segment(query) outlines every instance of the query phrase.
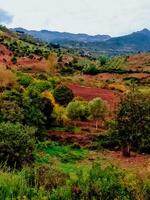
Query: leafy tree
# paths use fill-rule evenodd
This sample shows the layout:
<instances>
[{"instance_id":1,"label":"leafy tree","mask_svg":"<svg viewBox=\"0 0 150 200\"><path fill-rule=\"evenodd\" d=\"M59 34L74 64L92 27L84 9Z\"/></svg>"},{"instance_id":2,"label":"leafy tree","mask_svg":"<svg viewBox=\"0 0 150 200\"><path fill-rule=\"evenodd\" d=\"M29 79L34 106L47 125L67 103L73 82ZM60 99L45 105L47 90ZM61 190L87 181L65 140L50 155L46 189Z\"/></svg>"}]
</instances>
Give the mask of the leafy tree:
<instances>
[{"instance_id":1,"label":"leafy tree","mask_svg":"<svg viewBox=\"0 0 150 200\"><path fill-rule=\"evenodd\" d=\"M42 128L46 126L47 128L50 124L50 120L51 114L53 110L53 105L51 101L47 98L43 96L42 95L40 92L35 89L31 90L28 90L24 93L23 98L23 107L25 115L25 124L32 125L30 126L35 126L41 129Z\"/></svg>"},{"instance_id":2,"label":"leafy tree","mask_svg":"<svg viewBox=\"0 0 150 200\"><path fill-rule=\"evenodd\" d=\"M104 120L104 118L106 114L107 111L106 106L104 102L101 98L98 97L89 102L89 109L92 120L93 118L96 122L96 130L98 127L98 121L100 120Z\"/></svg>"},{"instance_id":3,"label":"leafy tree","mask_svg":"<svg viewBox=\"0 0 150 200\"><path fill-rule=\"evenodd\" d=\"M102 66L106 65L108 61L108 57L103 55L104 56L100 56L100 58L99 58L101 66Z\"/></svg>"},{"instance_id":4,"label":"leafy tree","mask_svg":"<svg viewBox=\"0 0 150 200\"><path fill-rule=\"evenodd\" d=\"M138 149L136 150L144 149L146 144L148 144L150 140L150 99L142 94L138 92L132 91L124 96L121 100L119 108L117 115L117 134L116 136L120 142L120 143L122 147L122 152L124 156L130 156L130 151L131 147L134 147ZM150 152L150 145L148 145L148 148Z\"/></svg>"},{"instance_id":5,"label":"leafy tree","mask_svg":"<svg viewBox=\"0 0 150 200\"><path fill-rule=\"evenodd\" d=\"M70 119L75 120L83 120L87 119L88 115L89 117L89 112L87 103L83 101L76 100L71 102L70 102L67 107L67 114Z\"/></svg>"},{"instance_id":6,"label":"leafy tree","mask_svg":"<svg viewBox=\"0 0 150 200\"><path fill-rule=\"evenodd\" d=\"M68 103L74 98L74 94L73 94L72 90L67 87L63 85L59 85L61 86L56 87L54 90L53 94L56 101L58 103L63 106L67 106Z\"/></svg>"},{"instance_id":7,"label":"leafy tree","mask_svg":"<svg viewBox=\"0 0 150 200\"><path fill-rule=\"evenodd\" d=\"M22 125L18 123L16 124L8 122L7 123L3 122L4 123L0 123L0 163L5 163L9 166L11 167L15 167L19 168L24 164L33 160L33 152L35 144L34 134L35 134L36 129L31 127L25 126Z\"/></svg>"}]
</instances>

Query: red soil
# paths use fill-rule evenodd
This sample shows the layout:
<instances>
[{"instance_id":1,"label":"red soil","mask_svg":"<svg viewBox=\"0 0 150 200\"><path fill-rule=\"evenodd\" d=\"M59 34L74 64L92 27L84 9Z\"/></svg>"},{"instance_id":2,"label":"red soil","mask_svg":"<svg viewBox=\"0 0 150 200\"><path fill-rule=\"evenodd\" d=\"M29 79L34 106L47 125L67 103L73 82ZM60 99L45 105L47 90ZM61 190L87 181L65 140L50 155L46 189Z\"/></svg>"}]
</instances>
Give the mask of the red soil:
<instances>
[{"instance_id":1,"label":"red soil","mask_svg":"<svg viewBox=\"0 0 150 200\"><path fill-rule=\"evenodd\" d=\"M123 81L124 78L129 77L133 77L141 79L145 79L150 77L150 74L148 73L139 73L123 74L118 74L106 73L102 73L94 76L88 75L82 75L82 78L86 80L87 80L91 81L89 80L102 81L106 81L114 79L116 82L116 80L119 81Z\"/></svg>"},{"instance_id":2,"label":"red soil","mask_svg":"<svg viewBox=\"0 0 150 200\"><path fill-rule=\"evenodd\" d=\"M117 163L115 164L119 165L124 168L136 170L136 172L138 172L143 176L144 174L147 175L147 173L150 173L150 169L149 164L150 160L150 156L145 154L146 155L142 154L133 153L132 152L131 157L127 158L121 155L123 154L119 151L107 151L105 152L104 152L103 156L109 160L113 164Z\"/></svg>"},{"instance_id":3,"label":"red soil","mask_svg":"<svg viewBox=\"0 0 150 200\"><path fill-rule=\"evenodd\" d=\"M17 58L17 63L15 64L13 64L11 60L13 56L13 52L11 52L8 48L7 50L6 46L0 44L0 65L8 68L25 69L29 69L33 71L46 71L48 67L47 61L44 59L40 60L40 57L38 56L33 56L35 57L31 59L27 57Z\"/></svg>"},{"instance_id":4,"label":"red soil","mask_svg":"<svg viewBox=\"0 0 150 200\"><path fill-rule=\"evenodd\" d=\"M58 141L67 143L72 144L76 144L80 146L85 146L89 145L92 141L92 137L86 134L76 134L72 132L55 131L49 131L48 134L49 138L53 140L54 141Z\"/></svg>"},{"instance_id":5,"label":"red soil","mask_svg":"<svg viewBox=\"0 0 150 200\"><path fill-rule=\"evenodd\" d=\"M114 109L119 101L119 98L115 92L111 90L106 89L96 88L82 86L75 84L71 84L67 86L71 89L72 89L73 92L75 96L79 96L84 98L85 100L89 101L95 98L96 97L101 97L105 102L106 100L106 102L110 108L110 110Z\"/></svg>"}]
</instances>

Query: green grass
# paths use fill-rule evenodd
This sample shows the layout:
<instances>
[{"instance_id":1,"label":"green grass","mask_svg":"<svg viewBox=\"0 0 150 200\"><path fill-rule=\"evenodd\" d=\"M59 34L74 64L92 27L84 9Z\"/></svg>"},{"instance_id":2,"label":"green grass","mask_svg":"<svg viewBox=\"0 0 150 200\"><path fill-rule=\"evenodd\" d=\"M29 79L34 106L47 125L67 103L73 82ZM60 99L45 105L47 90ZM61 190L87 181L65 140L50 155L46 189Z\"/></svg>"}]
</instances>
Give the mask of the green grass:
<instances>
[{"instance_id":1,"label":"green grass","mask_svg":"<svg viewBox=\"0 0 150 200\"><path fill-rule=\"evenodd\" d=\"M67 146L59 145L58 143L50 142L48 143L43 143L39 144L36 151L37 151L36 156L36 162L43 163L47 163L53 158L57 158L63 163L75 163L77 161L82 160L86 158L87 158L88 152L88 150L78 148L70 147L72 146Z\"/></svg>"}]
</instances>

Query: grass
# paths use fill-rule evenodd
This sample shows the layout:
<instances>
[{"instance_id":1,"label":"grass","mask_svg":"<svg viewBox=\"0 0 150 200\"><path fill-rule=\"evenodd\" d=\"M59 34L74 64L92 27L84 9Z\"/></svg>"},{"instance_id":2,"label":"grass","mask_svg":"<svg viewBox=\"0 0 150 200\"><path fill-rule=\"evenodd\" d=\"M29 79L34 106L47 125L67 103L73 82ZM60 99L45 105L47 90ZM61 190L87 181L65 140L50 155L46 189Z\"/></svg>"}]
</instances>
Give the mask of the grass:
<instances>
[{"instance_id":1,"label":"grass","mask_svg":"<svg viewBox=\"0 0 150 200\"><path fill-rule=\"evenodd\" d=\"M50 160L54 158L58 158L62 163L76 163L76 161L79 161L84 159L87 158L88 152L88 150L77 148L72 147L70 146L66 146L60 145L57 143L53 142L50 142L46 143L42 143L38 145L36 155L36 162L41 163L46 163L50 162Z\"/></svg>"}]
</instances>

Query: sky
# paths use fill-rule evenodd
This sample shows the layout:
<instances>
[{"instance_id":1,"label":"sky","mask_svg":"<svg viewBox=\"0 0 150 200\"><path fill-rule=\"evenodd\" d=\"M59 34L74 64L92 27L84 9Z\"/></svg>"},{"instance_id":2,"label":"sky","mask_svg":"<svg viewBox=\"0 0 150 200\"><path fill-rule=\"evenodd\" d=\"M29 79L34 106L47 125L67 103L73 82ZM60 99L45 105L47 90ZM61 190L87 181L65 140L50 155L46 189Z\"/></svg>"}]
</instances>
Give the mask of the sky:
<instances>
[{"instance_id":1,"label":"sky","mask_svg":"<svg viewBox=\"0 0 150 200\"><path fill-rule=\"evenodd\" d=\"M150 0L0 0L0 23L9 27L21 27L34 30L38 30L45 29L53 31L69 32L74 33L86 33L91 35L102 34L108 34L112 36L118 36L123 35L146 28L150 29Z\"/></svg>"}]
</instances>

